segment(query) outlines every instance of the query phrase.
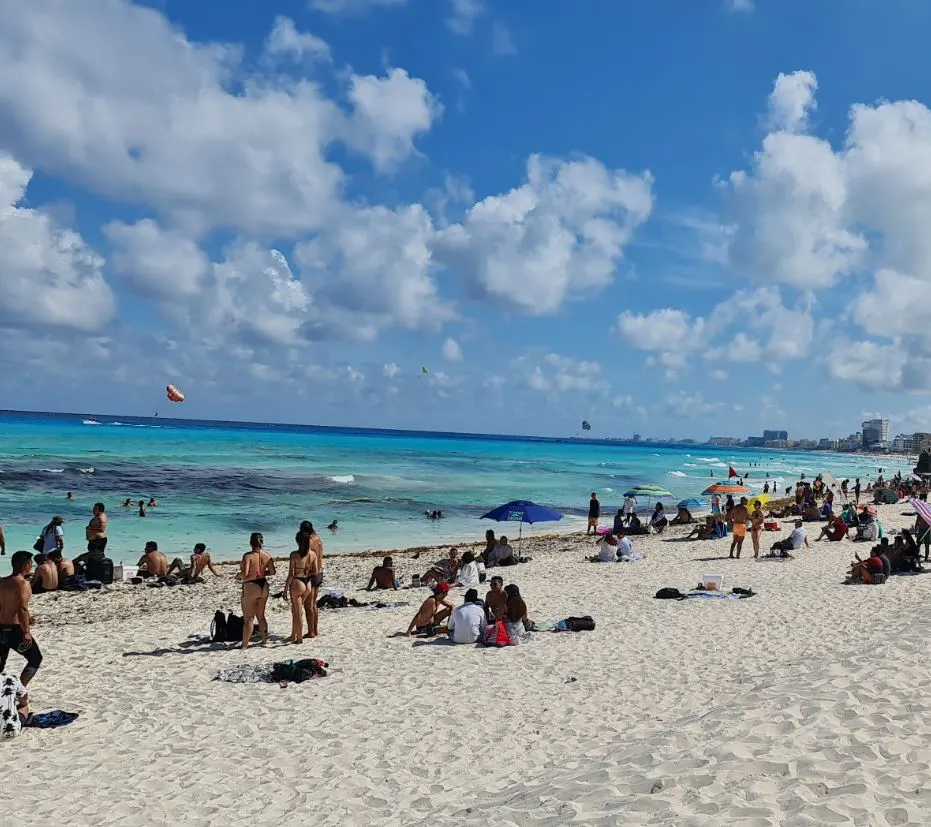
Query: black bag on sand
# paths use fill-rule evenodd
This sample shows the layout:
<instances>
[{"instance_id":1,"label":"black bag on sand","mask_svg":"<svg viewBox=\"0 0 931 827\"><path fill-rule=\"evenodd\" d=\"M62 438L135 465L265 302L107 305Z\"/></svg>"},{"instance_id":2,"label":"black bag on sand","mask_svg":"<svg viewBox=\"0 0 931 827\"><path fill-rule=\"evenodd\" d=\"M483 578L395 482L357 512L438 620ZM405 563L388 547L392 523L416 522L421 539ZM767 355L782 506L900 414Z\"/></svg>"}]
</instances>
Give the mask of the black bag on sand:
<instances>
[{"instance_id":1,"label":"black bag on sand","mask_svg":"<svg viewBox=\"0 0 931 827\"><path fill-rule=\"evenodd\" d=\"M211 624L211 640L215 642L228 642L227 631L227 625L226 616L223 611L219 610L215 612L214 618Z\"/></svg>"},{"instance_id":2,"label":"black bag on sand","mask_svg":"<svg viewBox=\"0 0 931 827\"><path fill-rule=\"evenodd\" d=\"M276 681L280 681L300 683L310 679L327 676L328 663L318 659L311 658L294 661L286 661L273 664L272 678Z\"/></svg>"},{"instance_id":3,"label":"black bag on sand","mask_svg":"<svg viewBox=\"0 0 931 827\"><path fill-rule=\"evenodd\" d=\"M582 631L591 631L595 629L595 622L591 616L585 616L581 617L572 617L566 618L564 622L566 625L567 630L575 632Z\"/></svg>"},{"instance_id":4,"label":"black bag on sand","mask_svg":"<svg viewBox=\"0 0 931 827\"><path fill-rule=\"evenodd\" d=\"M655 599L682 599L684 596L677 588L665 587L657 591L655 595Z\"/></svg>"},{"instance_id":5,"label":"black bag on sand","mask_svg":"<svg viewBox=\"0 0 931 827\"><path fill-rule=\"evenodd\" d=\"M244 629L244 619L230 612L227 616L225 622L225 642L241 642ZM259 632L259 628L256 622L253 627L252 638ZM221 612L218 612L214 620L215 624Z\"/></svg>"}]
</instances>

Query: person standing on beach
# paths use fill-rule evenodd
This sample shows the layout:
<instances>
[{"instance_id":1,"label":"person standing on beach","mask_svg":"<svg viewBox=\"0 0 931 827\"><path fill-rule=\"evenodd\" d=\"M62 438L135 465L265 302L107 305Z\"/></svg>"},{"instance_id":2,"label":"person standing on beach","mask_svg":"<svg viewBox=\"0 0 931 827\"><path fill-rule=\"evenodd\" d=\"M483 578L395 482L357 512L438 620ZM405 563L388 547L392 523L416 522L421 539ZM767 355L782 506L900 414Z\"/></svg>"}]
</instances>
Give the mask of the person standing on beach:
<instances>
[{"instance_id":1,"label":"person standing on beach","mask_svg":"<svg viewBox=\"0 0 931 827\"><path fill-rule=\"evenodd\" d=\"M625 525L629 524L631 519L635 512L636 504L636 499L632 496L627 496L624 501L623 506L623 521Z\"/></svg>"},{"instance_id":2,"label":"person standing on beach","mask_svg":"<svg viewBox=\"0 0 931 827\"><path fill-rule=\"evenodd\" d=\"M310 611L308 618L309 631L307 636L313 638L318 637L318 622L319 612L317 604L319 589L324 579L324 564L323 553L324 549L322 540L315 530L313 524L309 521L302 521L295 539L300 549L301 545L300 535L307 535L310 553L314 559L314 568L309 580L310 595L308 599Z\"/></svg>"},{"instance_id":3,"label":"person standing on beach","mask_svg":"<svg viewBox=\"0 0 931 827\"><path fill-rule=\"evenodd\" d=\"M751 526L751 538L754 551L754 559L759 558L761 532L763 529L765 521L765 517L759 500L755 500L754 505L754 511L750 514Z\"/></svg>"},{"instance_id":4,"label":"person standing on beach","mask_svg":"<svg viewBox=\"0 0 931 827\"><path fill-rule=\"evenodd\" d=\"M103 503L97 502L93 508L93 515L86 528L87 552L75 558L73 562L76 566L82 566L86 572L90 562L99 563L104 560L108 540L107 536L108 520Z\"/></svg>"},{"instance_id":5,"label":"person standing on beach","mask_svg":"<svg viewBox=\"0 0 931 827\"><path fill-rule=\"evenodd\" d=\"M596 492L592 492L589 507L588 518L587 535L590 533L597 533L598 523L600 515L600 504L598 500Z\"/></svg>"},{"instance_id":6,"label":"person standing on beach","mask_svg":"<svg viewBox=\"0 0 931 827\"><path fill-rule=\"evenodd\" d=\"M64 541L62 525L64 519L60 516L54 516L52 520L43 530L42 536L43 542L43 547L42 552L47 555L56 550L60 551L64 549Z\"/></svg>"},{"instance_id":7,"label":"person standing on beach","mask_svg":"<svg viewBox=\"0 0 931 827\"><path fill-rule=\"evenodd\" d=\"M746 497L741 497L739 504L733 505L727 513L727 519L732 528L733 536L729 557L734 558L736 549L736 559L740 558L742 547L747 531L747 523L750 518Z\"/></svg>"},{"instance_id":8,"label":"person standing on beach","mask_svg":"<svg viewBox=\"0 0 931 827\"><path fill-rule=\"evenodd\" d=\"M861 483L859 478L856 478L854 488L855 502L858 506L860 501L861 487Z\"/></svg>"},{"instance_id":9,"label":"person standing on beach","mask_svg":"<svg viewBox=\"0 0 931 827\"><path fill-rule=\"evenodd\" d=\"M317 557L311 550L312 533L300 532L296 535L297 550L291 553L289 560L289 569L283 592L284 599L290 601L292 617L292 630L290 642L296 644L303 643L303 622L302 613L306 617L309 637L313 626L312 609L316 609L315 601L311 599L313 595L311 582L317 573L318 565Z\"/></svg>"},{"instance_id":10,"label":"person standing on beach","mask_svg":"<svg viewBox=\"0 0 931 827\"><path fill-rule=\"evenodd\" d=\"M26 579L32 568L32 553L25 551L18 551L13 554L11 560L12 572L10 576L0 579L0 672L4 672L9 652L14 650L26 659L26 666L20 676L20 681L23 686L27 686L36 673L42 662L42 654L31 634L31 617L28 606L32 593L30 586Z\"/></svg>"},{"instance_id":11,"label":"person standing on beach","mask_svg":"<svg viewBox=\"0 0 931 827\"><path fill-rule=\"evenodd\" d=\"M247 649L254 630L254 623L258 622L262 646L266 646L268 638L268 624L265 614L269 593L268 577L276 573L274 563L271 557L264 549L264 536L257 532L250 535L250 551L244 554L241 563L242 594L241 607L243 614L243 637L241 646L243 650Z\"/></svg>"}]
</instances>

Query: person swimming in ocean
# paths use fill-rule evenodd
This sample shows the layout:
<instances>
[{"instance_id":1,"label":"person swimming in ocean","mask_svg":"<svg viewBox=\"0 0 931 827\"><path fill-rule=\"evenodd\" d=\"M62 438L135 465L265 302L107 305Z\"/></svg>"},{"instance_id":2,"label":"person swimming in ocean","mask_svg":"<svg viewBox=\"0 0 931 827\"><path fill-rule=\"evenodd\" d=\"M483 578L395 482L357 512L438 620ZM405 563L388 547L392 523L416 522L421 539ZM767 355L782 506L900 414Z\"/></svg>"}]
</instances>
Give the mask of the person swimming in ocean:
<instances>
[{"instance_id":1,"label":"person swimming in ocean","mask_svg":"<svg viewBox=\"0 0 931 827\"><path fill-rule=\"evenodd\" d=\"M156 499L154 497L150 497L147 507L150 508L158 507L158 503Z\"/></svg>"},{"instance_id":2,"label":"person swimming in ocean","mask_svg":"<svg viewBox=\"0 0 931 827\"><path fill-rule=\"evenodd\" d=\"M146 511L145 504L144 500L138 500L138 517L146 517Z\"/></svg>"},{"instance_id":3,"label":"person swimming in ocean","mask_svg":"<svg viewBox=\"0 0 931 827\"><path fill-rule=\"evenodd\" d=\"M339 529L338 520L333 520L327 527L331 532L336 533Z\"/></svg>"}]
</instances>

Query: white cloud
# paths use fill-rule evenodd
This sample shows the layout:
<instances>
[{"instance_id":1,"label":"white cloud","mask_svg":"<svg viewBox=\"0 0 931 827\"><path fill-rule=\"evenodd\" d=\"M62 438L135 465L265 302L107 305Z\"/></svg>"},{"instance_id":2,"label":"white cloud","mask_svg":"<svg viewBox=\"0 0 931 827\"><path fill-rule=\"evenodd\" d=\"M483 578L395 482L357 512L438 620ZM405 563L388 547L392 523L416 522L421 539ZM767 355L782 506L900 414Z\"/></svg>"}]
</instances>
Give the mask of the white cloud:
<instances>
[{"instance_id":1,"label":"white cloud","mask_svg":"<svg viewBox=\"0 0 931 827\"><path fill-rule=\"evenodd\" d=\"M693 419L706 418L723 410L725 406L721 402L712 403L705 400L700 393L689 393L684 390L667 395L659 407L660 412L668 416L679 419Z\"/></svg>"},{"instance_id":2,"label":"white cloud","mask_svg":"<svg viewBox=\"0 0 931 827\"><path fill-rule=\"evenodd\" d=\"M450 0L451 10L450 16L447 20L447 25L455 34L463 36L471 35L473 31L475 20L485 12L483 0Z\"/></svg>"},{"instance_id":3,"label":"white cloud","mask_svg":"<svg viewBox=\"0 0 931 827\"><path fill-rule=\"evenodd\" d=\"M755 6L754 0L725 0L725 7L728 11L737 12L750 12L754 10Z\"/></svg>"},{"instance_id":4,"label":"white cloud","mask_svg":"<svg viewBox=\"0 0 931 827\"><path fill-rule=\"evenodd\" d=\"M689 314L677 309L667 308L644 315L625 311L618 317L617 329L623 342L629 346L637 349L675 354L691 352L702 347L705 341L704 334L705 322L703 318L692 318Z\"/></svg>"},{"instance_id":5,"label":"white cloud","mask_svg":"<svg viewBox=\"0 0 931 827\"><path fill-rule=\"evenodd\" d=\"M3 139L20 160L90 186L106 197L141 204L172 224L184 224L197 233L220 227L281 238L326 226L341 193L344 172L329 158L332 146L339 141L370 156L379 170L389 170L412 152L414 138L429 128L440 109L423 82L396 68L385 77L349 76L349 111L324 95L321 86L313 81L249 72L238 46L190 41L155 10L119 0L86 0L79 4L63 4L54 0L0 1L4 24L0 29L0 106L4 111ZM296 41L279 24L272 43L307 49L309 42L295 31Z\"/></svg>"},{"instance_id":6,"label":"white cloud","mask_svg":"<svg viewBox=\"0 0 931 827\"><path fill-rule=\"evenodd\" d=\"M456 363L463 361L463 355L461 347L455 339L447 338L442 347L442 357L448 362Z\"/></svg>"},{"instance_id":7,"label":"white cloud","mask_svg":"<svg viewBox=\"0 0 931 827\"><path fill-rule=\"evenodd\" d=\"M508 27L503 22L496 20L492 26L492 49L495 54L501 56L509 56L516 55L518 51L510 31Z\"/></svg>"},{"instance_id":8,"label":"white cloud","mask_svg":"<svg viewBox=\"0 0 931 827\"><path fill-rule=\"evenodd\" d=\"M436 283L431 276L432 256L430 245L434 232L429 215L419 204L392 210L382 206L346 211L330 232L295 247L295 258L300 267L301 279L321 305L329 308L326 316L314 321L315 336L324 337L336 331L362 339L373 338L381 327L396 324L413 329L436 330L455 316L450 304L439 297Z\"/></svg>"},{"instance_id":9,"label":"white cloud","mask_svg":"<svg viewBox=\"0 0 931 827\"><path fill-rule=\"evenodd\" d=\"M356 384L362 383L365 379L365 375L351 366L346 366L346 376L349 382Z\"/></svg>"},{"instance_id":10,"label":"white cloud","mask_svg":"<svg viewBox=\"0 0 931 827\"><path fill-rule=\"evenodd\" d=\"M390 172L402 161L414 152L414 139L430 129L434 121L442 115L443 107L429 91L424 80L410 77L404 69L393 68L384 78L369 75L352 77L348 95L354 106L351 128L345 137L347 143L369 155L379 171Z\"/></svg>"},{"instance_id":11,"label":"white cloud","mask_svg":"<svg viewBox=\"0 0 931 827\"><path fill-rule=\"evenodd\" d=\"M815 75L808 71L797 71L790 74L779 73L769 98L767 126L771 129L778 131L798 132L806 128L809 115L816 107L815 93L818 85Z\"/></svg>"},{"instance_id":12,"label":"white cloud","mask_svg":"<svg viewBox=\"0 0 931 827\"><path fill-rule=\"evenodd\" d=\"M727 371L719 369L716 369L709 372L709 377L717 381L725 381L729 379L729 375Z\"/></svg>"},{"instance_id":13,"label":"white cloud","mask_svg":"<svg viewBox=\"0 0 931 827\"><path fill-rule=\"evenodd\" d=\"M532 390L546 393L555 399L563 392L592 393L603 397L610 392L610 383L601 377L602 368L599 363L562 356L554 353L547 353L540 358L539 353L529 352L511 361L512 372L522 375L525 385Z\"/></svg>"},{"instance_id":14,"label":"white cloud","mask_svg":"<svg viewBox=\"0 0 931 827\"><path fill-rule=\"evenodd\" d=\"M273 28L266 42L266 50L269 55L282 55L289 56L297 60L309 59L330 62L332 58L329 46L325 41L309 32L298 32L293 21L289 18L280 16L275 19Z\"/></svg>"},{"instance_id":15,"label":"white cloud","mask_svg":"<svg viewBox=\"0 0 931 827\"><path fill-rule=\"evenodd\" d=\"M534 316L556 311L566 299L607 285L634 230L649 216L652 206L650 174L635 175L619 170L609 170L591 157L566 162L532 155L527 167L527 183L503 195L489 196L469 209L464 220L441 231L437 245L438 256L463 277L475 297L488 297L502 305Z\"/></svg>"},{"instance_id":16,"label":"white cloud","mask_svg":"<svg viewBox=\"0 0 931 827\"><path fill-rule=\"evenodd\" d=\"M177 232L163 229L151 219L142 219L131 226L115 220L103 228L113 250L109 264L112 270L129 282L142 294L165 300L198 295L210 265L209 259L195 241Z\"/></svg>"},{"instance_id":17,"label":"white cloud","mask_svg":"<svg viewBox=\"0 0 931 827\"><path fill-rule=\"evenodd\" d=\"M465 91L469 91L472 87L472 83L470 77L466 71L460 68L455 68L453 71L453 77L462 88Z\"/></svg>"},{"instance_id":18,"label":"white cloud","mask_svg":"<svg viewBox=\"0 0 931 827\"><path fill-rule=\"evenodd\" d=\"M32 172L7 155L0 153L0 323L10 326L35 326L92 332L101 328L114 316L116 300L101 273L104 261L75 231L60 227L44 212L19 206L32 177Z\"/></svg>"}]
</instances>

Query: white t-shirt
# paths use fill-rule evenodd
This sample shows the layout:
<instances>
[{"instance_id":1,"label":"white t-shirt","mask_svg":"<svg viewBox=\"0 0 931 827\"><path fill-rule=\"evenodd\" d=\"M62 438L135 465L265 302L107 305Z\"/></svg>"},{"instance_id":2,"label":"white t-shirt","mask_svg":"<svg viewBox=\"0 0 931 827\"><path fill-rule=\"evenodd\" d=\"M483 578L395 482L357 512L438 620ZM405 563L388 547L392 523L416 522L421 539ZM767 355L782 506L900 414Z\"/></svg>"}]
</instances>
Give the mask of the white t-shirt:
<instances>
[{"instance_id":1,"label":"white t-shirt","mask_svg":"<svg viewBox=\"0 0 931 827\"><path fill-rule=\"evenodd\" d=\"M601 562L614 562L617 558L618 545L611 544L604 539L599 542L598 560Z\"/></svg>"},{"instance_id":2,"label":"white t-shirt","mask_svg":"<svg viewBox=\"0 0 931 827\"><path fill-rule=\"evenodd\" d=\"M16 703L28 693L17 677L0 672L0 734L4 738L11 738L20 734L22 726Z\"/></svg>"},{"instance_id":3,"label":"white t-shirt","mask_svg":"<svg viewBox=\"0 0 931 827\"><path fill-rule=\"evenodd\" d=\"M453 611L448 622L448 628L453 642L459 644L468 644L477 642L486 625L484 609L480 606L475 604L463 604Z\"/></svg>"},{"instance_id":4,"label":"white t-shirt","mask_svg":"<svg viewBox=\"0 0 931 827\"><path fill-rule=\"evenodd\" d=\"M624 515L628 515L634 512L636 502L633 497L629 497L624 500L623 511Z\"/></svg>"},{"instance_id":5,"label":"white t-shirt","mask_svg":"<svg viewBox=\"0 0 931 827\"><path fill-rule=\"evenodd\" d=\"M789 538L793 549L800 549L804 544L807 537L807 532L804 526L793 530Z\"/></svg>"},{"instance_id":6,"label":"white t-shirt","mask_svg":"<svg viewBox=\"0 0 931 827\"><path fill-rule=\"evenodd\" d=\"M508 544L504 544L498 543L495 547L493 554L493 558L496 563L499 563L503 560L513 559L514 555L513 548Z\"/></svg>"},{"instance_id":7,"label":"white t-shirt","mask_svg":"<svg viewBox=\"0 0 931 827\"><path fill-rule=\"evenodd\" d=\"M50 526L43 536L44 538L43 553L48 553L57 550L59 547L58 538L63 538L63 530L61 526Z\"/></svg>"},{"instance_id":8,"label":"white t-shirt","mask_svg":"<svg viewBox=\"0 0 931 827\"><path fill-rule=\"evenodd\" d=\"M480 580L478 567L475 561L463 565L460 569L456 580L463 586L467 588L475 588L479 586Z\"/></svg>"},{"instance_id":9,"label":"white t-shirt","mask_svg":"<svg viewBox=\"0 0 931 827\"><path fill-rule=\"evenodd\" d=\"M618 544L617 548L618 556L623 557L633 554L632 545L628 537L625 536L618 538Z\"/></svg>"}]
</instances>

